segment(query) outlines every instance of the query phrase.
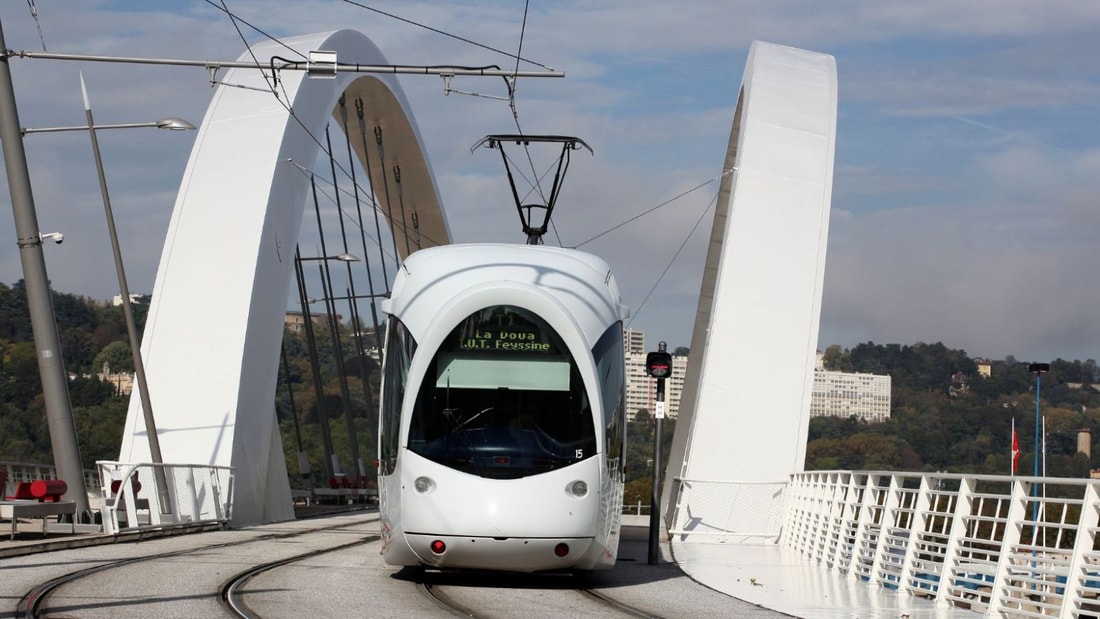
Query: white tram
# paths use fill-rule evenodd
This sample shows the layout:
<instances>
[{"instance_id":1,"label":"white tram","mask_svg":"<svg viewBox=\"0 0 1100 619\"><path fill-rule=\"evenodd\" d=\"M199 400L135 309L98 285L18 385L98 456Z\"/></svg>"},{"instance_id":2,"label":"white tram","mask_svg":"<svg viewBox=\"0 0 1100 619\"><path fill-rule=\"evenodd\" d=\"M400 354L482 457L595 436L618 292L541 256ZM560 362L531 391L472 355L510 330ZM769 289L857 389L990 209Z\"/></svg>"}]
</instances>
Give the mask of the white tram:
<instances>
[{"instance_id":1,"label":"white tram","mask_svg":"<svg viewBox=\"0 0 1100 619\"><path fill-rule=\"evenodd\" d=\"M384 560L392 565L520 571L610 569L617 555L624 475L625 419L622 320L628 315L607 262L582 252L540 245L448 245L419 251L407 257L383 306L388 318L379 428L379 486Z\"/></svg>"}]
</instances>

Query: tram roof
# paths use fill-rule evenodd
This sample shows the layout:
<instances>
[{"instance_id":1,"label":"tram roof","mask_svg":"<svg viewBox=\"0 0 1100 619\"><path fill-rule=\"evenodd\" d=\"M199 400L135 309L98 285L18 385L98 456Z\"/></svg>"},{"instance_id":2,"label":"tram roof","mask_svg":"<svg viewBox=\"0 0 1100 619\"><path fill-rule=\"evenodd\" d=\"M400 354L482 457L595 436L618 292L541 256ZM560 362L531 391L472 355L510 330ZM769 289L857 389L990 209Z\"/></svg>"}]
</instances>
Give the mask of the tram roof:
<instances>
[{"instance_id":1,"label":"tram roof","mask_svg":"<svg viewBox=\"0 0 1100 619\"><path fill-rule=\"evenodd\" d=\"M390 301L383 309L398 316L416 337L427 327L440 308L465 291L484 282L498 282L503 288L513 281L518 289L534 287L549 293L573 315L591 342L600 336L607 327L627 314L621 302L620 292L610 267L603 259L582 251L544 246L500 244L464 244L428 248L413 253L404 262L395 281Z\"/></svg>"}]
</instances>

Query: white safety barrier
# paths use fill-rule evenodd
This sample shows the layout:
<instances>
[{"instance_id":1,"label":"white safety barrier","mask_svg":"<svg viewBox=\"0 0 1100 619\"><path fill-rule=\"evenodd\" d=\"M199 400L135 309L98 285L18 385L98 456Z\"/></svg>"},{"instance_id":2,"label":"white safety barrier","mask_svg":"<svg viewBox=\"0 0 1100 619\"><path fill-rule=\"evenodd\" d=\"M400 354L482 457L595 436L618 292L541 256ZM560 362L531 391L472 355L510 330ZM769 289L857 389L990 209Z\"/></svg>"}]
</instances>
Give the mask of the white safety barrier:
<instances>
[{"instance_id":1,"label":"white safety barrier","mask_svg":"<svg viewBox=\"0 0 1100 619\"><path fill-rule=\"evenodd\" d=\"M788 482L747 482L682 479L676 478L677 487L671 499L676 502L676 521L671 524L668 533L682 542L700 541L705 543L724 542L747 544L774 544L778 540L783 520L784 494Z\"/></svg>"},{"instance_id":2,"label":"white safety barrier","mask_svg":"<svg viewBox=\"0 0 1100 619\"><path fill-rule=\"evenodd\" d=\"M232 516L233 467L186 464L121 463L100 460L97 464L105 503L101 510L104 532L112 535L127 530L211 523L224 525Z\"/></svg>"},{"instance_id":3,"label":"white safety barrier","mask_svg":"<svg viewBox=\"0 0 1100 619\"><path fill-rule=\"evenodd\" d=\"M5 487L0 489L5 496L12 493L16 485L21 482L30 482L40 479L57 479L56 469L53 465L33 463L27 463L0 461L0 478L6 479ZM84 483L89 492L98 491L99 485L96 470L84 469Z\"/></svg>"},{"instance_id":4,"label":"white safety barrier","mask_svg":"<svg viewBox=\"0 0 1100 619\"><path fill-rule=\"evenodd\" d=\"M1091 617L1100 614L1100 480L1055 478L856 471L831 471L794 474L787 492L786 514L780 543L851 579L991 615L1018 617Z\"/></svg>"}]
</instances>

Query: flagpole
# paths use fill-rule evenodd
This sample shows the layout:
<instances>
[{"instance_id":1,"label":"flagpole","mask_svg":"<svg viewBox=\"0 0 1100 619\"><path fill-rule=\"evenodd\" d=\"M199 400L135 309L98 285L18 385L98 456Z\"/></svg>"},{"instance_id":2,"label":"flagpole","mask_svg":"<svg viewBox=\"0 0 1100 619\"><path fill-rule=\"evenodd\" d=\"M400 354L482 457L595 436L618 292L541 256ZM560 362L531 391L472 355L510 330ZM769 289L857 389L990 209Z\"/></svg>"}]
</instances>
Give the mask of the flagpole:
<instances>
[{"instance_id":1,"label":"flagpole","mask_svg":"<svg viewBox=\"0 0 1100 619\"><path fill-rule=\"evenodd\" d=\"M1012 417L1012 426L1010 437L1010 475L1014 477L1016 470L1015 463L1016 441L1015 421Z\"/></svg>"}]
</instances>

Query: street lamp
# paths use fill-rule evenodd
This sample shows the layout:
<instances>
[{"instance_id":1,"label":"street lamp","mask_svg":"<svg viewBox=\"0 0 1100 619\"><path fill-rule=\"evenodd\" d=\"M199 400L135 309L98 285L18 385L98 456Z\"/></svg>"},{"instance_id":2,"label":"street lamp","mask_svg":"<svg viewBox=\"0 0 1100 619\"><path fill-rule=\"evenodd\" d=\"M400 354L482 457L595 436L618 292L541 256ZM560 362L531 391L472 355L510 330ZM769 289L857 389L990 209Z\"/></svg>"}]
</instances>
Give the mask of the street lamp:
<instances>
[{"instance_id":1,"label":"street lamp","mask_svg":"<svg viewBox=\"0 0 1100 619\"><path fill-rule=\"evenodd\" d=\"M1040 411L1040 402L1041 374L1049 371L1050 363L1031 363L1028 367L1028 371L1036 375L1035 419L1035 439L1034 474L1037 478L1039 474L1039 462L1040 420L1041 416Z\"/></svg>"},{"instance_id":2,"label":"street lamp","mask_svg":"<svg viewBox=\"0 0 1100 619\"><path fill-rule=\"evenodd\" d=\"M332 260L346 262L356 262L360 261L360 258L354 255L347 253L342 253L337 255L331 256L305 257L299 257L298 261L328 261Z\"/></svg>"},{"instance_id":3,"label":"street lamp","mask_svg":"<svg viewBox=\"0 0 1100 619\"><path fill-rule=\"evenodd\" d=\"M95 130L135 128L156 128L173 131L193 130L197 128L186 120L174 117L169 117L155 121L132 123L102 124L95 125ZM87 125L78 126L36 128L30 127L20 129L23 135L35 133L46 133L89 130Z\"/></svg>"},{"instance_id":4,"label":"street lamp","mask_svg":"<svg viewBox=\"0 0 1100 619\"><path fill-rule=\"evenodd\" d=\"M115 264L131 353L134 365L152 462L157 465L163 464L158 435L144 366L140 351L139 340L133 315L128 287L102 160L96 133L97 128L95 124L86 87L81 72L80 79L88 131L91 141ZM136 127L153 127L175 130L195 129L193 125L179 119L172 118L150 123L135 123L118 126L119 128ZM161 513L170 513L171 509L167 486L167 481L163 467L156 466L154 472L160 498Z\"/></svg>"},{"instance_id":5,"label":"street lamp","mask_svg":"<svg viewBox=\"0 0 1100 619\"><path fill-rule=\"evenodd\" d=\"M37 128L29 127L20 129L22 135L38 133L51 133L77 131L88 131L90 135L116 268L128 338L146 425L152 461L158 464L163 462L154 420L146 376L140 350L139 342L114 219L96 132L102 129L153 128L176 131L197 129L191 122L175 117L169 117L154 121L134 123L94 124L87 91L81 74L81 87L88 125ZM162 471L158 476L158 490L161 494L162 506L168 506ZM43 239L50 238L59 243L63 237L60 233L40 234Z\"/></svg>"},{"instance_id":6,"label":"street lamp","mask_svg":"<svg viewBox=\"0 0 1100 619\"><path fill-rule=\"evenodd\" d=\"M1042 373L1050 371L1050 363L1031 363L1028 367L1028 371L1036 375L1035 418L1035 443L1034 466L1034 476L1039 477L1040 449L1040 420L1041 416L1040 411L1040 400L1041 378ZM1032 513L1034 522L1038 520L1038 484L1033 484L1032 489L1032 494L1036 499L1033 503L1033 508Z\"/></svg>"}]
</instances>

